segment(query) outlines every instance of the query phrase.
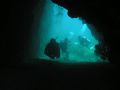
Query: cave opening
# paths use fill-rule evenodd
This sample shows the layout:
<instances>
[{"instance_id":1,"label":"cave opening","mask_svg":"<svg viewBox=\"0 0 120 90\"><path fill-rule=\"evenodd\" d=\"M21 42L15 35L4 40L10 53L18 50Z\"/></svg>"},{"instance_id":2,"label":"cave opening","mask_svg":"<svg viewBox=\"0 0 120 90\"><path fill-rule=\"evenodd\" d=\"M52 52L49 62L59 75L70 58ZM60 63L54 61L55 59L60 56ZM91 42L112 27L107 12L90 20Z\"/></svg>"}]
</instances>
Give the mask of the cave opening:
<instances>
[{"instance_id":1,"label":"cave opening","mask_svg":"<svg viewBox=\"0 0 120 90\"><path fill-rule=\"evenodd\" d=\"M68 49L69 55L64 54L61 49L60 55L61 54L60 58L57 60L56 61L64 63L73 63L90 62L88 63L95 62L104 62L100 57L100 56L95 54L95 45L99 44L99 41L92 35L91 30L92 28L89 27L88 23L87 23L81 18L80 17L76 18L72 18L69 16L68 15L68 10L54 3L50 0L46 0L46 3L43 11L42 18L40 21L39 30L40 30L39 37L39 44L38 46L36 58L47 60L53 60L44 54L45 47L50 40L51 38L55 38L58 43L61 43L59 42L64 41L65 38L67 38L69 42ZM53 61L55 61L54 59Z\"/></svg>"}]
</instances>

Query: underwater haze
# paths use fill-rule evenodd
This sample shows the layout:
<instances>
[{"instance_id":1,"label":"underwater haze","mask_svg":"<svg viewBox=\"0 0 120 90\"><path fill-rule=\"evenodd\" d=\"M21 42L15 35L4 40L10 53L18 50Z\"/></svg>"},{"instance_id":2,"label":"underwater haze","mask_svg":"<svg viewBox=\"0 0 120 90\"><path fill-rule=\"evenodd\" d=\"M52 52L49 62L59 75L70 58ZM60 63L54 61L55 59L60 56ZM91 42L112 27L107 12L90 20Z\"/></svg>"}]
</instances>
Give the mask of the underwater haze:
<instances>
[{"instance_id":1,"label":"underwater haze","mask_svg":"<svg viewBox=\"0 0 120 90\"><path fill-rule=\"evenodd\" d=\"M39 37L39 47L37 50L37 58L48 60L52 60L44 54L44 50L46 46L50 40L51 38L55 38L58 43L59 43L65 40L65 38L67 38L69 42L68 43L68 50L67 54L61 50L61 55L59 59L55 61L66 63L70 63L87 62L103 62L103 60L101 60L101 58L94 53L95 48L95 45L99 43L97 39L91 34L91 32L90 28L89 28L87 23L82 20L82 19L78 17L79 18L72 18L68 16L68 10L54 3L50 0L46 0L46 3L43 11L42 18L40 22L39 28L40 32Z\"/></svg>"}]
</instances>

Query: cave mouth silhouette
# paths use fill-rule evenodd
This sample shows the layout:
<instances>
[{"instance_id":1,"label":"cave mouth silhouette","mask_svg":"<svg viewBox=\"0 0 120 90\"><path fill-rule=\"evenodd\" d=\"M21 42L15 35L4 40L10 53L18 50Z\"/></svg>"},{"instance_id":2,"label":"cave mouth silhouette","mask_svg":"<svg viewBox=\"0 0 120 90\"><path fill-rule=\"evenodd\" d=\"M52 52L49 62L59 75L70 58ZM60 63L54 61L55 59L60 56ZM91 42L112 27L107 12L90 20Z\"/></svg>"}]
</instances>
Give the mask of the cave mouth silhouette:
<instances>
[{"instance_id":1,"label":"cave mouth silhouette","mask_svg":"<svg viewBox=\"0 0 120 90\"><path fill-rule=\"evenodd\" d=\"M66 37L70 41L68 49L69 54L66 58L66 56L61 50L61 56L58 61L57 59L56 61L60 62L65 63L78 63L85 62L83 63L90 62L88 63L101 62L105 62L106 60L105 61L101 59L99 55L96 55L94 51L95 51L95 45L99 44L99 42L91 33L91 29L95 29L92 25L90 29L90 25L83 20L84 19L77 17L79 18L72 18L68 16L68 10L54 3L50 0L46 0L46 3L43 11L43 15L41 20L40 23L39 29L41 30L40 33L40 42L38 46L37 56L36 58L47 60L50 60L55 61L51 59L44 54L44 51L45 47L50 40L51 38L55 38L58 43L59 43L65 39ZM78 38L79 36L81 37L83 42L80 42Z\"/></svg>"}]
</instances>

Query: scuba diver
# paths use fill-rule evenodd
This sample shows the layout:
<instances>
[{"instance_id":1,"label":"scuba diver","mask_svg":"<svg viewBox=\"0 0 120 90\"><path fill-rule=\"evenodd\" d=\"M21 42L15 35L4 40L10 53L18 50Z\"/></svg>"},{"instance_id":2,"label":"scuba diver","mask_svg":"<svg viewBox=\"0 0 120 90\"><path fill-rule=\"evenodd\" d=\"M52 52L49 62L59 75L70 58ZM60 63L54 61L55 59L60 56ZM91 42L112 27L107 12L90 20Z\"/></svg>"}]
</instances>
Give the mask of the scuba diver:
<instances>
[{"instance_id":1,"label":"scuba diver","mask_svg":"<svg viewBox=\"0 0 120 90\"><path fill-rule=\"evenodd\" d=\"M60 46L59 45L53 37L48 44L47 43L46 47L44 51L44 54L53 59L56 59L60 57Z\"/></svg>"},{"instance_id":2,"label":"scuba diver","mask_svg":"<svg viewBox=\"0 0 120 90\"><path fill-rule=\"evenodd\" d=\"M68 48L69 41L68 38L65 38L64 40L60 42L60 47L64 57L64 59L68 59L69 55Z\"/></svg>"},{"instance_id":3,"label":"scuba diver","mask_svg":"<svg viewBox=\"0 0 120 90\"><path fill-rule=\"evenodd\" d=\"M96 55L98 55L102 58L100 59L107 60L109 56L108 52L109 54L109 50L107 46L105 45L100 43L100 44L95 45L95 51Z\"/></svg>"},{"instance_id":4,"label":"scuba diver","mask_svg":"<svg viewBox=\"0 0 120 90\"><path fill-rule=\"evenodd\" d=\"M81 45L85 47L89 48L91 43L86 37L78 36L78 41L79 39L80 45Z\"/></svg>"}]
</instances>

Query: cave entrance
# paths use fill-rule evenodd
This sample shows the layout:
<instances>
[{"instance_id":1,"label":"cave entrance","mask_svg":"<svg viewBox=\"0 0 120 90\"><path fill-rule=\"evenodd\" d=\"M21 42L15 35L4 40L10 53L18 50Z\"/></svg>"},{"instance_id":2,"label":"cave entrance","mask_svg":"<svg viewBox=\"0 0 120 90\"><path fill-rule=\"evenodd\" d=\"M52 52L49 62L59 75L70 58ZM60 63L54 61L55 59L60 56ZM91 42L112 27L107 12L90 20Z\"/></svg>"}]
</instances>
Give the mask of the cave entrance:
<instances>
[{"instance_id":1,"label":"cave entrance","mask_svg":"<svg viewBox=\"0 0 120 90\"><path fill-rule=\"evenodd\" d=\"M50 0L46 0L46 4L44 9L42 18L41 20L40 27L39 29L41 30L40 37L40 42L38 52L38 58L46 60L52 60L44 54L44 50L46 45L50 40L51 38L55 38L58 43L59 43L65 39L66 38L67 38L69 42L68 49L69 55L65 56L67 55L65 54L61 51L61 57L56 61L63 62L73 63L80 62L100 62L102 61L99 56L96 56L95 52L94 54L95 46L95 45L99 43L97 39L91 34L91 32L90 28L89 28L87 23L85 22L80 18L72 18L68 16L68 10L60 6L59 6L51 1Z\"/></svg>"}]
</instances>

